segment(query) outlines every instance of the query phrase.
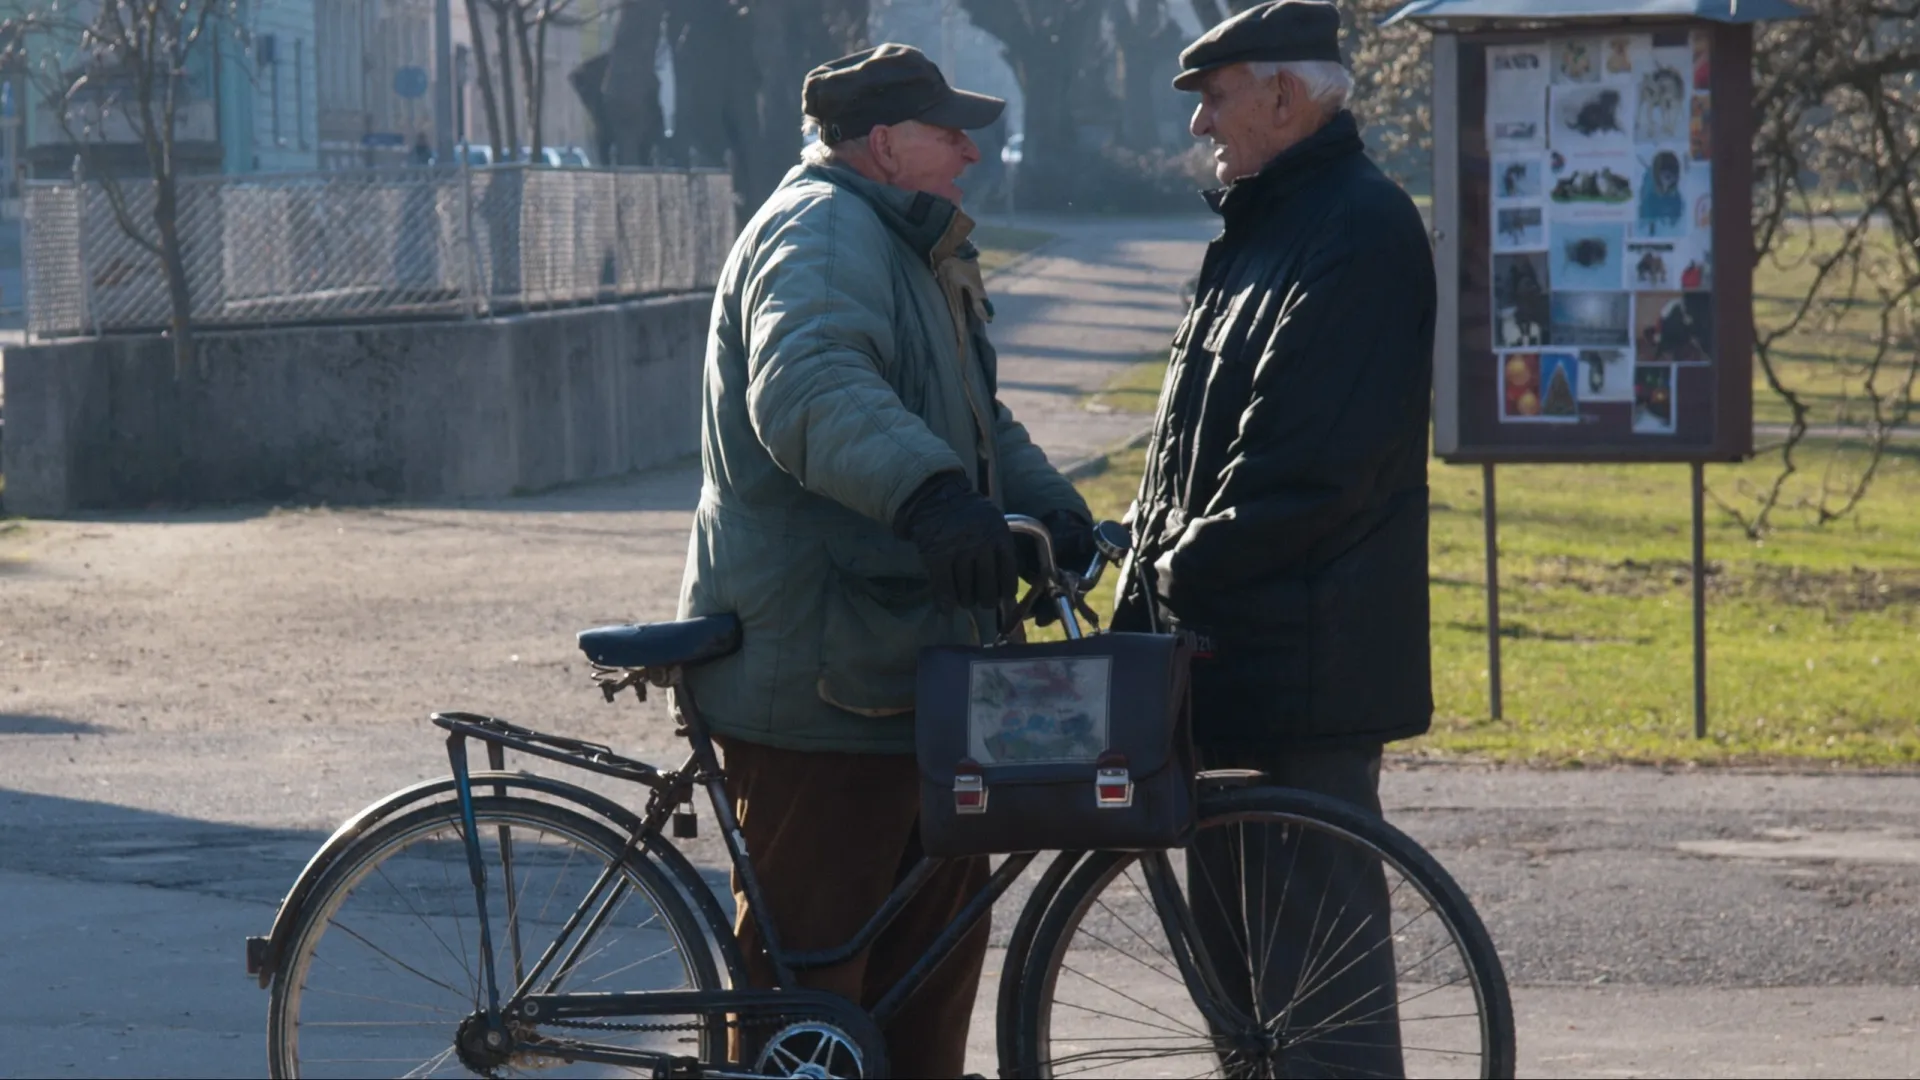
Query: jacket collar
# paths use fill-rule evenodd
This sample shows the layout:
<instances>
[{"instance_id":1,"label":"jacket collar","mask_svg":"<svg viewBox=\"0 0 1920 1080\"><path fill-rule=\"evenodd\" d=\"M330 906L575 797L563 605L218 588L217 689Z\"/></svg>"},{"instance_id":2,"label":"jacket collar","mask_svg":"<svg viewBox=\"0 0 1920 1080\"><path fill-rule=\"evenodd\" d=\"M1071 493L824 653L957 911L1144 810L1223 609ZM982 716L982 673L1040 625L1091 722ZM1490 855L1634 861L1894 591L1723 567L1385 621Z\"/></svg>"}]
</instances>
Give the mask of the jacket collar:
<instances>
[{"instance_id":1,"label":"jacket collar","mask_svg":"<svg viewBox=\"0 0 1920 1080\"><path fill-rule=\"evenodd\" d=\"M1364 148L1355 119L1350 111L1342 110L1316 132L1279 154L1256 174L1204 193L1209 206L1229 222L1255 208L1283 199L1313 175L1331 163L1361 152Z\"/></svg>"},{"instance_id":2,"label":"jacket collar","mask_svg":"<svg viewBox=\"0 0 1920 1080\"><path fill-rule=\"evenodd\" d=\"M810 180L827 182L864 199L893 232L932 266L956 255L964 259L977 258L977 251L969 238L975 223L953 201L927 193L909 191L873 181L843 166L831 164L806 164L793 169L782 184Z\"/></svg>"}]
</instances>

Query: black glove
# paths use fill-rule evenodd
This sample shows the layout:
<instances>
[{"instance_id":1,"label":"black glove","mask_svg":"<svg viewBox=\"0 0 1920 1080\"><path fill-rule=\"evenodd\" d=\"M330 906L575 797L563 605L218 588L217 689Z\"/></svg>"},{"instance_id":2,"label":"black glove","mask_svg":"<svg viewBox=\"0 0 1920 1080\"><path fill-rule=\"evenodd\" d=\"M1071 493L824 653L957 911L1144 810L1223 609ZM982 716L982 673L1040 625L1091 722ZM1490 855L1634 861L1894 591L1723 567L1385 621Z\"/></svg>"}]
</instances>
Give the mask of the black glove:
<instances>
[{"instance_id":1,"label":"black glove","mask_svg":"<svg viewBox=\"0 0 1920 1080\"><path fill-rule=\"evenodd\" d=\"M1058 568L1080 575L1085 574L1097 554L1092 523L1072 511L1056 510L1044 514L1039 519L1050 533L1055 561Z\"/></svg>"},{"instance_id":2,"label":"black glove","mask_svg":"<svg viewBox=\"0 0 1920 1080\"><path fill-rule=\"evenodd\" d=\"M896 515L893 532L916 545L927 569L935 602L941 609L994 607L1015 595L1017 558L1013 536L998 508L973 490L958 473L946 472L932 477L911 495Z\"/></svg>"}]
</instances>

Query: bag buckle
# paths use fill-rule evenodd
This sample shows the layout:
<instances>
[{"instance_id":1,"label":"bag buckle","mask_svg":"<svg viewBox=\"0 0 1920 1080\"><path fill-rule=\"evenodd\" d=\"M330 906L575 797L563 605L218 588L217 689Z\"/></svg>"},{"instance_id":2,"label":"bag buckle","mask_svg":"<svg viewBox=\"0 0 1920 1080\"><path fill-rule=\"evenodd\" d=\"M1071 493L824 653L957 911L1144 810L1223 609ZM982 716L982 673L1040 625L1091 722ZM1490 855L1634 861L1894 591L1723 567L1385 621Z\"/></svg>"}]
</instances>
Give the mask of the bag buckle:
<instances>
[{"instance_id":1,"label":"bag buckle","mask_svg":"<svg viewBox=\"0 0 1920 1080\"><path fill-rule=\"evenodd\" d=\"M1096 807L1100 809L1118 809L1131 807L1133 801L1134 785L1128 770L1122 767L1101 767L1097 769L1095 780Z\"/></svg>"},{"instance_id":2,"label":"bag buckle","mask_svg":"<svg viewBox=\"0 0 1920 1080\"><path fill-rule=\"evenodd\" d=\"M953 787L955 814L982 814L987 811L988 793L983 774L976 772L956 772Z\"/></svg>"}]
</instances>

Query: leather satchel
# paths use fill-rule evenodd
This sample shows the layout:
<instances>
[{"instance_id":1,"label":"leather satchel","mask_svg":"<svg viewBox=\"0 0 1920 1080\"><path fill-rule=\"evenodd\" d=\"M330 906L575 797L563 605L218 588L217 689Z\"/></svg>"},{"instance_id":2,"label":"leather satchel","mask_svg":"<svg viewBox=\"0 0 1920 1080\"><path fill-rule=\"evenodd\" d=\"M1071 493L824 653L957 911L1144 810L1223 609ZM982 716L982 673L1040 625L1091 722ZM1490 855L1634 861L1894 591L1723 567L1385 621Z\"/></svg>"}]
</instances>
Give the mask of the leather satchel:
<instances>
[{"instance_id":1,"label":"leather satchel","mask_svg":"<svg viewBox=\"0 0 1920 1080\"><path fill-rule=\"evenodd\" d=\"M1193 831L1197 804L1188 686L1191 646L1184 638L1166 634L1108 633L1065 642L979 647L941 646L922 650L916 676L916 742L921 784L921 834L927 855L945 857L1051 850L1159 850L1185 846Z\"/></svg>"}]
</instances>

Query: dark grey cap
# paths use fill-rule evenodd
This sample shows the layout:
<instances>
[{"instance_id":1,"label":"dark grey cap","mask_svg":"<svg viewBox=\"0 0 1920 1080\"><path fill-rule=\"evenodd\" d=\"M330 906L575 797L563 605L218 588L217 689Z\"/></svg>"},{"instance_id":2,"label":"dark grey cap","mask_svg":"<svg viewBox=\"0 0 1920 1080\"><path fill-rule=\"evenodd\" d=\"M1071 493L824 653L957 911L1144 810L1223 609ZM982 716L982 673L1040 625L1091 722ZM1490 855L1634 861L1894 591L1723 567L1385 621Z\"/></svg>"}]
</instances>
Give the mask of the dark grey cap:
<instances>
[{"instance_id":1,"label":"dark grey cap","mask_svg":"<svg viewBox=\"0 0 1920 1080\"><path fill-rule=\"evenodd\" d=\"M865 136L873 127L915 120L936 126L969 130L987 127L1000 117L1006 103L1000 98L952 89L937 66L917 48L889 42L821 65L808 72L803 84L803 112L821 125L823 142L831 144Z\"/></svg>"},{"instance_id":2,"label":"dark grey cap","mask_svg":"<svg viewBox=\"0 0 1920 1080\"><path fill-rule=\"evenodd\" d=\"M1183 70L1172 80L1176 90L1198 90L1201 76L1209 70L1233 64L1251 62L1324 61L1343 63L1339 47L1340 18L1336 6L1326 0L1269 0L1221 22L1182 51L1179 58Z\"/></svg>"}]
</instances>

